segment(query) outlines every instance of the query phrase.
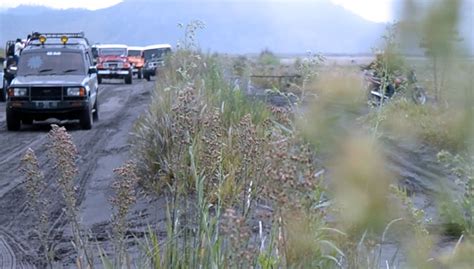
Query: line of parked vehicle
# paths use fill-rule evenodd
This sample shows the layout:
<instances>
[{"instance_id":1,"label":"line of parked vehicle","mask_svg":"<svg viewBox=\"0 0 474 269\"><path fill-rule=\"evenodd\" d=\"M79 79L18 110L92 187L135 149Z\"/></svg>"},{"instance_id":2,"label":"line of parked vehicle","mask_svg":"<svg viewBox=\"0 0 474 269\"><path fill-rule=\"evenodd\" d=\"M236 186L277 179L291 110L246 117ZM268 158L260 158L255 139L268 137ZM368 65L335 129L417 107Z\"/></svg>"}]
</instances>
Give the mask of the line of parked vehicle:
<instances>
[{"instance_id":1,"label":"line of parked vehicle","mask_svg":"<svg viewBox=\"0 0 474 269\"><path fill-rule=\"evenodd\" d=\"M83 33L42 33L34 32L23 42L19 39L7 42L5 51L6 57L3 64L3 81L0 93L0 101L6 101L6 115L7 129L12 131L19 130L22 124L31 124L35 121L41 121L51 118L62 120L78 120L83 129L90 129L95 121L99 119L99 103L98 99L99 85L105 79L122 78L126 84L131 84L134 75L138 78L150 79L164 63L165 55L171 52L171 46L167 44L160 44L143 47L134 47L116 44L101 44L91 45Z\"/></svg>"},{"instance_id":2,"label":"line of parked vehicle","mask_svg":"<svg viewBox=\"0 0 474 269\"><path fill-rule=\"evenodd\" d=\"M152 76L155 76L157 68L164 66L164 59L165 55L171 52L171 46L168 44L161 44L151 45L144 47L130 46L119 44L98 44L92 46L92 53L97 64L98 74L98 80L101 84L103 79L115 78L124 79L125 84L131 84L134 76L140 79L143 77L149 81Z\"/></svg>"}]
</instances>

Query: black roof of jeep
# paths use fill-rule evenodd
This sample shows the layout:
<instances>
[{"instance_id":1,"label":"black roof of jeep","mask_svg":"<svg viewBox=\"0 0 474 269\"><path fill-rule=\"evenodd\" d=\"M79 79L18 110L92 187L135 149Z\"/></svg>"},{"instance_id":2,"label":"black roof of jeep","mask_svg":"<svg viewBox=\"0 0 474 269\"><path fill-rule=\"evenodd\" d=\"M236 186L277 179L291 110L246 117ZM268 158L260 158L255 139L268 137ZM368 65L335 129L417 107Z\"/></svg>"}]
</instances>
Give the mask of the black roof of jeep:
<instances>
[{"instance_id":1,"label":"black roof of jeep","mask_svg":"<svg viewBox=\"0 0 474 269\"><path fill-rule=\"evenodd\" d=\"M81 46L69 46L65 47L61 45L49 45L51 46L39 47L29 48L25 48L22 53L32 53L39 52L44 53L45 51L49 51L68 52L84 52L84 53L89 49L84 48Z\"/></svg>"},{"instance_id":2,"label":"black roof of jeep","mask_svg":"<svg viewBox=\"0 0 474 269\"><path fill-rule=\"evenodd\" d=\"M45 47L53 48L68 47L70 48L75 47L79 48L81 47L86 50L90 50L91 46L87 38L85 37L83 32L75 33L42 33L34 32L30 41L24 49L29 49ZM67 36L67 42L64 44L60 39ZM40 38L41 36L46 38L46 41L43 43L40 42Z\"/></svg>"},{"instance_id":3,"label":"black roof of jeep","mask_svg":"<svg viewBox=\"0 0 474 269\"><path fill-rule=\"evenodd\" d=\"M56 51L72 51L72 50L76 51L80 50L81 51L87 51L91 49L83 46L84 45L76 44L67 44L66 46L62 44L46 44L43 46L28 46L24 48L22 53L28 52L31 51L41 51L54 49Z\"/></svg>"},{"instance_id":4,"label":"black roof of jeep","mask_svg":"<svg viewBox=\"0 0 474 269\"><path fill-rule=\"evenodd\" d=\"M53 50L57 51L80 51L84 53L88 53L92 57L92 53L91 48L87 43L86 39L76 38L70 38L66 44L61 43L60 39L54 37L46 40L43 44L38 41L40 40L35 40L31 42L23 49L22 54L27 53L33 51L42 51L55 49Z\"/></svg>"}]
</instances>

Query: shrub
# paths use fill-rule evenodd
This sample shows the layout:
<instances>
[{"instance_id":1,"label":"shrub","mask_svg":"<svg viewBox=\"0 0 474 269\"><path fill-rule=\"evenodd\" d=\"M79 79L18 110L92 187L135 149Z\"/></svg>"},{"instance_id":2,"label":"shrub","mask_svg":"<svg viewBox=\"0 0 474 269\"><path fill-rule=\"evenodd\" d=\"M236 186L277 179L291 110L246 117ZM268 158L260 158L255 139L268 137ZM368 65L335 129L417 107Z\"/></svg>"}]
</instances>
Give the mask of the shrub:
<instances>
[{"instance_id":1,"label":"shrub","mask_svg":"<svg viewBox=\"0 0 474 269\"><path fill-rule=\"evenodd\" d=\"M439 149L446 149L452 151L458 151L466 148L468 131L466 127L466 123L468 119L466 114L460 110L450 109L445 109L435 105L428 104L423 106L417 105L405 98L401 98L390 101L380 112L380 116L378 111L372 111L368 118L375 124L377 119L383 119L380 123L382 129L400 137L411 138L415 138L422 142L436 147Z\"/></svg>"},{"instance_id":2,"label":"shrub","mask_svg":"<svg viewBox=\"0 0 474 269\"><path fill-rule=\"evenodd\" d=\"M272 52L268 49L265 49L261 52L260 53L258 59L258 63L262 65L267 66L265 65L275 66L279 65L280 61L278 57Z\"/></svg>"}]
</instances>

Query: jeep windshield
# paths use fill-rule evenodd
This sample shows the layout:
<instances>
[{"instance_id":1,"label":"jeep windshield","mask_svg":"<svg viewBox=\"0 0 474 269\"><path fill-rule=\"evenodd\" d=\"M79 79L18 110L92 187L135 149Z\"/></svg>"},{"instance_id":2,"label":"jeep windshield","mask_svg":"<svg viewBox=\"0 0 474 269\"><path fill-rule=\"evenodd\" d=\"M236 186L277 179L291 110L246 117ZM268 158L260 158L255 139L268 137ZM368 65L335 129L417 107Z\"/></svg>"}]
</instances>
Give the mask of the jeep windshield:
<instances>
[{"instance_id":1,"label":"jeep windshield","mask_svg":"<svg viewBox=\"0 0 474 269\"><path fill-rule=\"evenodd\" d=\"M155 58L160 59L164 58L165 55L171 51L169 48L164 48L160 49L149 49L144 51L144 58L148 60L149 59Z\"/></svg>"},{"instance_id":2,"label":"jeep windshield","mask_svg":"<svg viewBox=\"0 0 474 269\"><path fill-rule=\"evenodd\" d=\"M128 56L136 57L141 56L141 51L139 50L128 50Z\"/></svg>"},{"instance_id":3,"label":"jeep windshield","mask_svg":"<svg viewBox=\"0 0 474 269\"><path fill-rule=\"evenodd\" d=\"M18 64L18 71L17 75L21 76L40 75L85 75L86 73L83 55L79 52L70 52L50 50L47 51L44 50L40 51L23 52Z\"/></svg>"},{"instance_id":4,"label":"jeep windshield","mask_svg":"<svg viewBox=\"0 0 474 269\"><path fill-rule=\"evenodd\" d=\"M127 49L125 48L100 48L99 51L99 55L102 56L120 56L124 57L127 56Z\"/></svg>"}]
</instances>

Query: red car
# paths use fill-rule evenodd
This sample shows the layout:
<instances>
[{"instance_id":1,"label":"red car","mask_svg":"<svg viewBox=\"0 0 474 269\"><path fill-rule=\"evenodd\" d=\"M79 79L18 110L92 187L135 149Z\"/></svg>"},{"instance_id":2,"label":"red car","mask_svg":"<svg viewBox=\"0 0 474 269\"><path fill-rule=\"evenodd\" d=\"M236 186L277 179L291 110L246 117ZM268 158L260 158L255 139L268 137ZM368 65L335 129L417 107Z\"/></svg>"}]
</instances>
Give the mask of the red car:
<instances>
[{"instance_id":1,"label":"red car","mask_svg":"<svg viewBox=\"0 0 474 269\"><path fill-rule=\"evenodd\" d=\"M97 48L98 56L97 60L98 82L102 84L102 79L112 79L116 78L119 79L123 79L126 84L132 84L133 67L128 58L128 47L125 45L113 44L111 45L98 45Z\"/></svg>"}]
</instances>

